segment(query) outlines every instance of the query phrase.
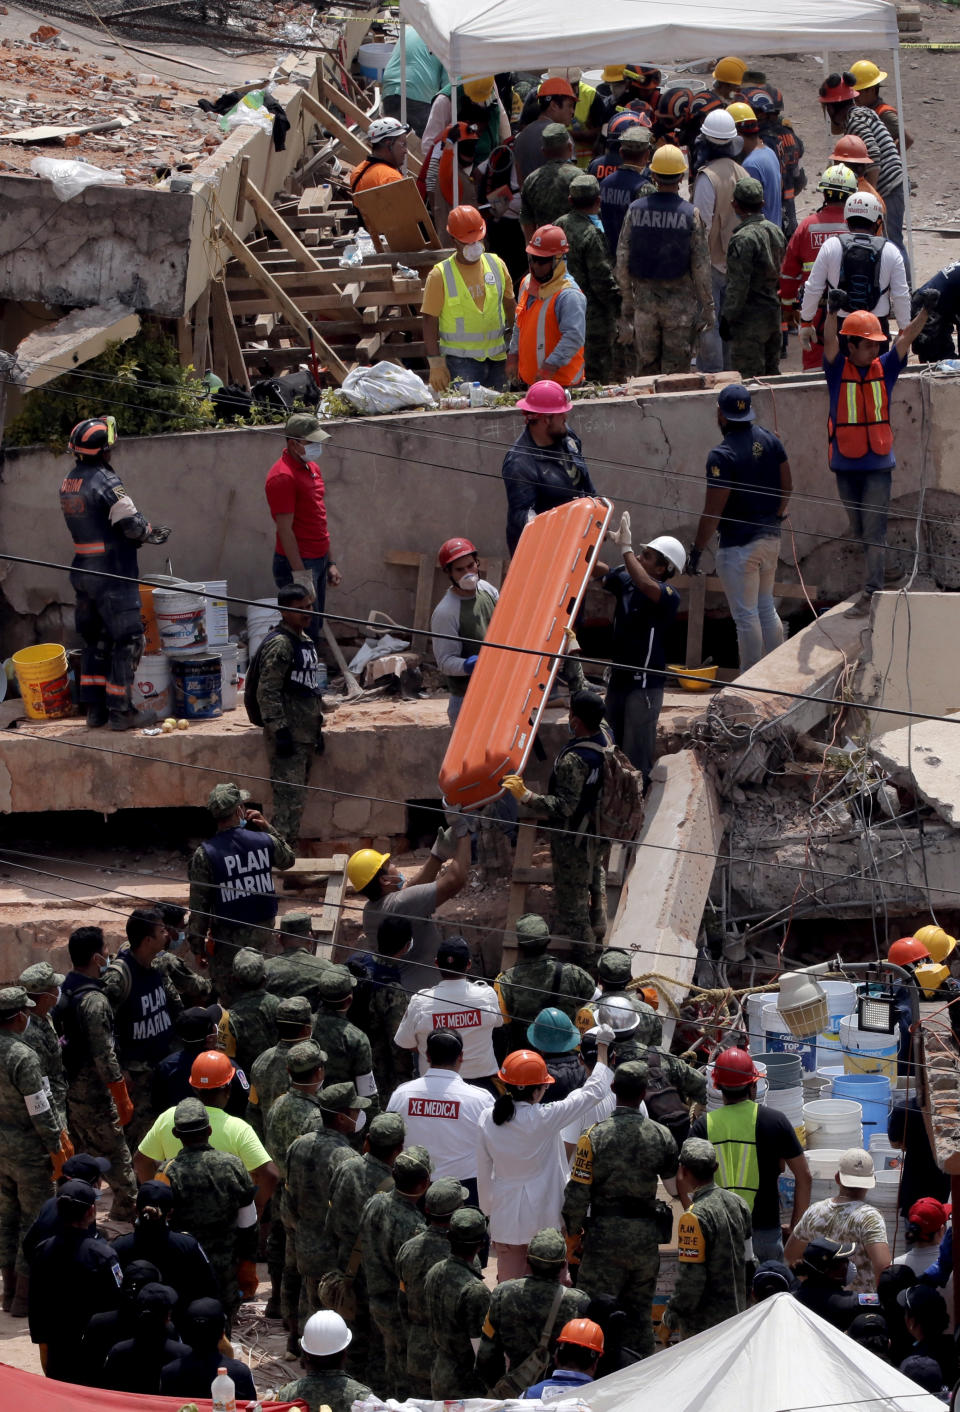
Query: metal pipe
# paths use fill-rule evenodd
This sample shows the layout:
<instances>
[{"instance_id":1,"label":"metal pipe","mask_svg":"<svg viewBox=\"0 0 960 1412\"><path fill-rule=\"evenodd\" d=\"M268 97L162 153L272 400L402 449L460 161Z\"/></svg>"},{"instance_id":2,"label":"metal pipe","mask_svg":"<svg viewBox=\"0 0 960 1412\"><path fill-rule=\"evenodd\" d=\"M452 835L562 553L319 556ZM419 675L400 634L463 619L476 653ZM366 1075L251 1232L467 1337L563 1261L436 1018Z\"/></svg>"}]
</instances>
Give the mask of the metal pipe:
<instances>
[{"instance_id":1,"label":"metal pipe","mask_svg":"<svg viewBox=\"0 0 960 1412\"><path fill-rule=\"evenodd\" d=\"M401 21L399 42L400 46L400 121L405 124L407 120L406 66L406 39L407 25L405 21Z\"/></svg>"},{"instance_id":2,"label":"metal pipe","mask_svg":"<svg viewBox=\"0 0 960 1412\"><path fill-rule=\"evenodd\" d=\"M460 193L459 174L459 144L455 142L453 156L453 207L457 207L460 203L459 198ZM460 80L456 77L451 77L451 123L455 130L458 119L458 88Z\"/></svg>"}]
</instances>

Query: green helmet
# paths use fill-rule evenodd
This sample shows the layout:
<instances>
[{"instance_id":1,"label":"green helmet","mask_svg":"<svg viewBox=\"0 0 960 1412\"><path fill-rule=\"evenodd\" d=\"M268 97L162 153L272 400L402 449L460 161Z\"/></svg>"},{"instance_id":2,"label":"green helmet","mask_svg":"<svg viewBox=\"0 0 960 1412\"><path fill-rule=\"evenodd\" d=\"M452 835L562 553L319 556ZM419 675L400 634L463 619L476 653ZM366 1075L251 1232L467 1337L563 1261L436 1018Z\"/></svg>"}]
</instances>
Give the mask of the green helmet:
<instances>
[{"instance_id":1,"label":"green helmet","mask_svg":"<svg viewBox=\"0 0 960 1412\"><path fill-rule=\"evenodd\" d=\"M832 165L825 169L818 183L818 189L822 192L837 192L846 195L854 194L858 189L858 181L852 170L841 162Z\"/></svg>"}]
</instances>

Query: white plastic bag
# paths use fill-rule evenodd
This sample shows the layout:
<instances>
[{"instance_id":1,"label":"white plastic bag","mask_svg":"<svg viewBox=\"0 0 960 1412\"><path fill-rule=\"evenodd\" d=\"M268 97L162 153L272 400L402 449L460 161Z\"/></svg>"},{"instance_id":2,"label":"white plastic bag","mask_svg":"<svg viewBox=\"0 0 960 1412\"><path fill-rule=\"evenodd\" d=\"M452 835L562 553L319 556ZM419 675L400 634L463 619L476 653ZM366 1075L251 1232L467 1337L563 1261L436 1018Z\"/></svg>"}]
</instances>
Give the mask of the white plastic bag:
<instances>
[{"instance_id":1,"label":"white plastic bag","mask_svg":"<svg viewBox=\"0 0 960 1412\"><path fill-rule=\"evenodd\" d=\"M370 662L381 657L397 654L409 648L410 643L388 634L379 639L366 639L348 665L351 672L358 673Z\"/></svg>"},{"instance_id":2,"label":"white plastic bag","mask_svg":"<svg viewBox=\"0 0 960 1412\"><path fill-rule=\"evenodd\" d=\"M413 407L436 407L437 403L429 387L412 371L388 362L381 362L372 366L353 369L346 377L340 389L341 393L362 413L386 413Z\"/></svg>"},{"instance_id":3,"label":"white plastic bag","mask_svg":"<svg viewBox=\"0 0 960 1412\"><path fill-rule=\"evenodd\" d=\"M240 126L247 125L253 126L272 134L274 117L264 106L264 91L259 89L245 94L236 105L220 118L219 125L224 132L229 132Z\"/></svg>"},{"instance_id":4,"label":"white plastic bag","mask_svg":"<svg viewBox=\"0 0 960 1412\"><path fill-rule=\"evenodd\" d=\"M59 200L67 201L91 185L119 185L125 183L124 173L118 169L104 169L83 160L68 160L45 157L34 157L29 168L41 178L50 181Z\"/></svg>"}]
</instances>

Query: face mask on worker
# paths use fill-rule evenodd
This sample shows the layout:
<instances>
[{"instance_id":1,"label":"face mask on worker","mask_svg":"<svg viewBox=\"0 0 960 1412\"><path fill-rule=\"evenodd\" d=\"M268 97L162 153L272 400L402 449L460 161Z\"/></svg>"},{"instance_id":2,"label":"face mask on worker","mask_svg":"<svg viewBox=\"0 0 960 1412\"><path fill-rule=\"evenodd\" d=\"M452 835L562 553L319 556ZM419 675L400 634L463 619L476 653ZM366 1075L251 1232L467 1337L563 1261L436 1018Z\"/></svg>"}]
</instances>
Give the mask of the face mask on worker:
<instances>
[{"instance_id":1,"label":"face mask on worker","mask_svg":"<svg viewBox=\"0 0 960 1412\"><path fill-rule=\"evenodd\" d=\"M367 1119L366 1111L360 1110L354 1122L353 1131L354 1134L358 1134L365 1128Z\"/></svg>"},{"instance_id":2,"label":"face mask on worker","mask_svg":"<svg viewBox=\"0 0 960 1412\"><path fill-rule=\"evenodd\" d=\"M479 580L479 575L475 572L471 572L464 575L461 579L458 586L461 591L468 592L475 592L478 586Z\"/></svg>"},{"instance_id":3,"label":"face mask on worker","mask_svg":"<svg viewBox=\"0 0 960 1412\"><path fill-rule=\"evenodd\" d=\"M474 263L480 261L483 251L483 246L481 242L472 242L462 247L462 258L469 263Z\"/></svg>"},{"instance_id":4,"label":"face mask on worker","mask_svg":"<svg viewBox=\"0 0 960 1412\"><path fill-rule=\"evenodd\" d=\"M322 443L318 442L307 442L304 448L304 459L307 461L315 461L319 459L322 453Z\"/></svg>"},{"instance_id":5,"label":"face mask on worker","mask_svg":"<svg viewBox=\"0 0 960 1412\"><path fill-rule=\"evenodd\" d=\"M176 951L181 947L185 940L185 932L181 930L168 941L167 949L170 951Z\"/></svg>"},{"instance_id":6,"label":"face mask on worker","mask_svg":"<svg viewBox=\"0 0 960 1412\"><path fill-rule=\"evenodd\" d=\"M403 873L398 871L396 875L397 881L397 891L402 890L405 885L406 879Z\"/></svg>"}]
</instances>

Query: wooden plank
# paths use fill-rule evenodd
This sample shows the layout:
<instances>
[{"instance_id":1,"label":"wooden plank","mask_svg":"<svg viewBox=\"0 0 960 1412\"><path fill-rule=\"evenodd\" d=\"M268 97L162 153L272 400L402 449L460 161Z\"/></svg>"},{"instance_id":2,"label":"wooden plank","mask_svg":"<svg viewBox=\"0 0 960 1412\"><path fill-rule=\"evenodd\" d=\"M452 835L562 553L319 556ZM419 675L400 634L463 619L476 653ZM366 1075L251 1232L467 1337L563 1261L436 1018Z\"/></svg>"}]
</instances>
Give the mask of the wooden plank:
<instances>
[{"instance_id":1,"label":"wooden plank","mask_svg":"<svg viewBox=\"0 0 960 1412\"><path fill-rule=\"evenodd\" d=\"M317 60L317 73L320 96L326 104L337 108L345 114L348 120L352 122L366 134L372 119L325 77L320 60ZM407 169L415 177L420 174L422 162L413 152L408 150Z\"/></svg>"},{"instance_id":2,"label":"wooden plank","mask_svg":"<svg viewBox=\"0 0 960 1412\"><path fill-rule=\"evenodd\" d=\"M440 249L441 242L415 182L411 177L354 194L354 203L378 251L386 246L391 249Z\"/></svg>"},{"instance_id":3,"label":"wooden plank","mask_svg":"<svg viewBox=\"0 0 960 1412\"><path fill-rule=\"evenodd\" d=\"M808 594L811 600L815 600L820 591L817 585L806 584L805 588L802 584L791 582L774 582L772 593L774 597L805 599ZM723 586L720 578L713 575L681 575L670 581L676 589L690 588L699 577L704 579L707 592L723 592Z\"/></svg>"},{"instance_id":4,"label":"wooden plank","mask_svg":"<svg viewBox=\"0 0 960 1412\"><path fill-rule=\"evenodd\" d=\"M356 305L359 297L355 290L351 298L338 290L332 293L289 296L295 303L297 308L304 312L310 312L328 310L339 312ZM236 317L267 312L276 306L253 290L249 296L237 294L233 295L231 301Z\"/></svg>"},{"instance_id":5,"label":"wooden plank","mask_svg":"<svg viewBox=\"0 0 960 1412\"><path fill-rule=\"evenodd\" d=\"M256 256L250 253L238 234L225 222L220 222L214 230L214 238L223 241L249 271L261 288L275 300L276 305L309 345L312 338L318 357L323 359L338 385L342 383L349 369L285 292L262 266Z\"/></svg>"},{"instance_id":6,"label":"wooden plank","mask_svg":"<svg viewBox=\"0 0 960 1412\"><path fill-rule=\"evenodd\" d=\"M333 198L333 188L328 182L319 185L306 188L301 195L297 204L297 214L303 216L316 215L327 211Z\"/></svg>"},{"instance_id":7,"label":"wooden plank","mask_svg":"<svg viewBox=\"0 0 960 1412\"><path fill-rule=\"evenodd\" d=\"M703 659L703 633L705 602L707 587L706 577L701 575L692 576L689 586L689 597L685 665L689 667L699 667Z\"/></svg>"},{"instance_id":8,"label":"wooden plank","mask_svg":"<svg viewBox=\"0 0 960 1412\"><path fill-rule=\"evenodd\" d=\"M287 270L275 272L266 262L262 262L273 276L277 284L295 298L299 295L322 291L333 287L338 288L348 282L366 283L375 279L392 280L391 266L351 267L316 268L309 271L299 270ZM229 272L225 282L228 294L241 293L251 287L249 275L231 276Z\"/></svg>"},{"instance_id":9,"label":"wooden plank","mask_svg":"<svg viewBox=\"0 0 960 1412\"><path fill-rule=\"evenodd\" d=\"M423 553L419 556L419 560L414 615L414 629L425 630L429 629L434 597L433 585L436 568L435 555Z\"/></svg>"},{"instance_id":10,"label":"wooden plank","mask_svg":"<svg viewBox=\"0 0 960 1412\"><path fill-rule=\"evenodd\" d=\"M302 107L322 128L338 139L345 152L358 164L370 155L369 148L343 123L338 119L321 103L304 89L301 93Z\"/></svg>"},{"instance_id":11,"label":"wooden plank","mask_svg":"<svg viewBox=\"0 0 960 1412\"><path fill-rule=\"evenodd\" d=\"M333 863L338 866L331 874L327 883L323 910L316 924L317 944L325 943L333 949L336 945L338 938L346 885L346 868L348 860L348 854L334 854Z\"/></svg>"},{"instance_id":12,"label":"wooden plank","mask_svg":"<svg viewBox=\"0 0 960 1412\"><path fill-rule=\"evenodd\" d=\"M327 876L332 873L339 870L340 866L335 858L297 858L292 866L284 871L277 870L279 877L292 876Z\"/></svg>"},{"instance_id":13,"label":"wooden plank","mask_svg":"<svg viewBox=\"0 0 960 1412\"><path fill-rule=\"evenodd\" d=\"M381 336L380 332L375 332L357 341L355 348L355 355L358 361L372 362L381 347Z\"/></svg>"},{"instance_id":14,"label":"wooden plank","mask_svg":"<svg viewBox=\"0 0 960 1412\"><path fill-rule=\"evenodd\" d=\"M227 381L236 381L250 391L250 382L228 294L221 282L214 282L211 293L215 339L215 349L225 358L227 367Z\"/></svg>"},{"instance_id":15,"label":"wooden plank","mask_svg":"<svg viewBox=\"0 0 960 1412\"><path fill-rule=\"evenodd\" d=\"M503 970L516 963L517 953L515 933L517 920L526 910L527 882L511 880L505 925L501 966ZM537 832L535 824L519 827L514 860L514 876L531 867Z\"/></svg>"},{"instance_id":16,"label":"wooden plank","mask_svg":"<svg viewBox=\"0 0 960 1412\"><path fill-rule=\"evenodd\" d=\"M105 122L75 126L65 126L47 125L4 133L0 133L0 141L4 142L28 144L45 143L56 143L63 146L65 137L76 135L103 134L131 126L134 120L127 118L114 118Z\"/></svg>"},{"instance_id":17,"label":"wooden plank","mask_svg":"<svg viewBox=\"0 0 960 1412\"><path fill-rule=\"evenodd\" d=\"M261 224L266 226L271 230L287 251L299 264L309 271L319 270L319 265L315 257L300 240L280 214L276 211L272 204L253 182L247 179L245 186L245 198L253 207Z\"/></svg>"},{"instance_id":18,"label":"wooden plank","mask_svg":"<svg viewBox=\"0 0 960 1412\"><path fill-rule=\"evenodd\" d=\"M246 188L250 162L249 155L243 155L241 160L234 219L239 222L243 219L246 203ZM267 244L264 239L264 246Z\"/></svg>"},{"instance_id":19,"label":"wooden plank","mask_svg":"<svg viewBox=\"0 0 960 1412\"><path fill-rule=\"evenodd\" d=\"M206 370L209 341L209 325L210 285L208 284L198 298L194 306L194 330L192 359L194 369L201 377Z\"/></svg>"}]
</instances>

